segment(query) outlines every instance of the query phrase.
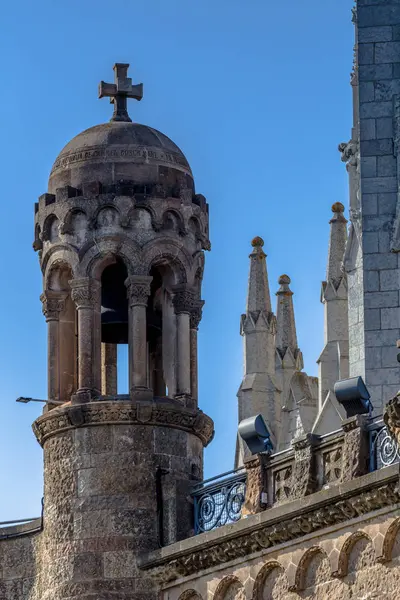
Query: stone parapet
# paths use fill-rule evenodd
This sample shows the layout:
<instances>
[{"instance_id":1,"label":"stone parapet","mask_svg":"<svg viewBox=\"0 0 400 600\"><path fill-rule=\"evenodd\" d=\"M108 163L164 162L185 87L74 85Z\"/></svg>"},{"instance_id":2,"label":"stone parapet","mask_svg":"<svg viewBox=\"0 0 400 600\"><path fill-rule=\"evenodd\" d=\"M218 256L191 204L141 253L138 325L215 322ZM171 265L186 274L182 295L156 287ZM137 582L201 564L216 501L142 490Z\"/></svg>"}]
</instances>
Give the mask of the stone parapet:
<instances>
[{"instance_id":1,"label":"stone parapet","mask_svg":"<svg viewBox=\"0 0 400 600\"><path fill-rule=\"evenodd\" d=\"M204 573L206 569L220 568L225 563L250 557L256 553L265 551L289 542L293 544L298 540L318 531L344 523L349 526L352 521L386 507L399 508L400 498L398 478L398 465L393 466L367 475L355 480L326 489L314 494L248 517L235 523L197 536L148 554L139 560L140 569L149 570L163 585L188 576Z\"/></svg>"},{"instance_id":2,"label":"stone parapet","mask_svg":"<svg viewBox=\"0 0 400 600\"><path fill-rule=\"evenodd\" d=\"M294 440L291 448L273 455L261 454L247 460L244 465L247 472L247 490L242 514L253 514L266 509L298 499L307 497L320 490L338 486L342 483L354 480L366 474L371 466L371 471L386 465L377 463L377 456L379 449L374 441L378 432L385 433L383 422L370 422L367 417L358 415L344 421L341 429L324 436L308 434ZM374 459L370 462L370 452L374 452Z\"/></svg>"}]
</instances>

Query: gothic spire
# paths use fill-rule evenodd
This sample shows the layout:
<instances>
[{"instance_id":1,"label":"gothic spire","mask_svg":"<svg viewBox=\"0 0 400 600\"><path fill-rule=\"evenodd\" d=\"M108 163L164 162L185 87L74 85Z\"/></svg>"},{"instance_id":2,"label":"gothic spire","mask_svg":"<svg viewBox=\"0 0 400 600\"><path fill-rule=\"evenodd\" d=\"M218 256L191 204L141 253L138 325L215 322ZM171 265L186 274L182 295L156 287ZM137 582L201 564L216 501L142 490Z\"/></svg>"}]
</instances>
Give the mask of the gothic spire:
<instances>
[{"instance_id":1,"label":"gothic spire","mask_svg":"<svg viewBox=\"0 0 400 600\"><path fill-rule=\"evenodd\" d=\"M277 321L276 344L276 348L282 359L289 347L294 357L299 353L296 330L293 302L293 293L289 287L291 281L288 275L283 274L278 281L280 287L276 294L277 296Z\"/></svg>"},{"instance_id":2,"label":"gothic spire","mask_svg":"<svg viewBox=\"0 0 400 600\"><path fill-rule=\"evenodd\" d=\"M266 263L266 255L263 250L264 242L261 237L255 237L251 242L253 250L249 256L251 261L248 287L247 310L247 314L264 312L272 313Z\"/></svg>"},{"instance_id":3,"label":"gothic spire","mask_svg":"<svg viewBox=\"0 0 400 600\"><path fill-rule=\"evenodd\" d=\"M330 232L327 269L326 278L326 282L332 282L335 287L338 287L343 277L342 266L347 238L347 221L344 215L344 207L342 203L336 202L332 207L333 216L330 221Z\"/></svg>"}]
</instances>

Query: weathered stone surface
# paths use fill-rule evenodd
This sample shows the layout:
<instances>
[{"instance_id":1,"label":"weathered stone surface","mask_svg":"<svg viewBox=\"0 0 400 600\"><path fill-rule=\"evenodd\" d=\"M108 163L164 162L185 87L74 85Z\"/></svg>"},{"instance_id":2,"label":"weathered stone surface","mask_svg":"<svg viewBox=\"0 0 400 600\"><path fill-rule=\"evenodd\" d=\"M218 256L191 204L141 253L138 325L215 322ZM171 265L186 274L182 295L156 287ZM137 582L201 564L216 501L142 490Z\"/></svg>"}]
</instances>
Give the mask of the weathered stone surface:
<instances>
[{"instance_id":1,"label":"weathered stone surface","mask_svg":"<svg viewBox=\"0 0 400 600\"><path fill-rule=\"evenodd\" d=\"M365 428L366 420L361 414L343 421L342 427L345 433L344 437L341 481L350 481L367 473L368 471L369 447L369 435Z\"/></svg>"},{"instance_id":2,"label":"weathered stone surface","mask_svg":"<svg viewBox=\"0 0 400 600\"><path fill-rule=\"evenodd\" d=\"M140 568L150 569L153 574L163 582L169 582L194 574L202 575L205 569L220 568L223 563L236 559L240 561L248 561L248 557L255 552L272 553L278 556L280 544L291 541L288 549L292 557L294 549L304 536L311 536L311 543L314 536L324 536L322 529L335 526L345 532L352 520L361 517L387 505L395 512L399 497L397 465L383 472L371 474L318 493L292 503L286 503L243 520L226 528L203 534L199 537L151 554L140 561ZM202 544L198 547L200 540Z\"/></svg>"},{"instance_id":3,"label":"weathered stone surface","mask_svg":"<svg viewBox=\"0 0 400 600\"><path fill-rule=\"evenodd\" d=\"M289 498L292 500L304 497L310 494L315 490L316 482L315 455L313 451L313 446L316 441L316 435L308 434L296 440L293 443L295 454L295 461L292 476L292 481L291 490Z\"/></svg>"},{"instance_id":4,"label":"weathered stone surface","mask_svg":"<svg viewBox=\"0 0 400 600\"><path fill-rule=\"evenodd\" d=\"M265 455L260 454L252 458L245 460L245 466L247 475L245 500L243 505L242 512L242 516L255 514L261 511L266 503L265 498L264 500L262 494L267 495L266 466L269 458Z\"/></svg>"}]
</instances>

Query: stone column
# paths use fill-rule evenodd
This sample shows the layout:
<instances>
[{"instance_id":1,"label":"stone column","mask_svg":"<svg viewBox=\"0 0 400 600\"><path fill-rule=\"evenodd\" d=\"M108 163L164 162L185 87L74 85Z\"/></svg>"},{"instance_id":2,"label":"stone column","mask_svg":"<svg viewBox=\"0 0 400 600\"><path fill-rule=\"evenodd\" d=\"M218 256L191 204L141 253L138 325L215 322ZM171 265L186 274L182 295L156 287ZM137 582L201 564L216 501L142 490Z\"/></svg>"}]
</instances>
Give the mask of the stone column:
<instances>
[{"instance_id":1,"label":"stone column","mask_svg":"<svg viewBox=\"0 0 400 600\"><path fill-rule=\"evenodd\" d=\"M130 388L132 397L147 399L152 397L152 393L148 385L148 376L147 372L148 368L147 351L147 329L146 310L152 277L146 276L132 276L125 282L128 290L129 306L129 374Z\"/></svg>"},{"instance_id":2,"label":"stone column","mask_svg":"<svg viewBox=\"0 0 400 600\"><path fill-rule=\"evenodd\" d=\"M202 315L202 307L204 303L200 300L199 307L194 309L190 314L190 385L192 401L196 407L198 403L198 353L197 336L198 328Z\"/></svg>"},{"instance_id":3,"label":"stone column","mask_svg":"<svg viewBox=\"0 0 400 600\"><path fill-rule=\"evenodd\" d=\"M90 401L91 397L96 397L100 396L101 382L101 329L98 325L100 312L100 282L89 278L83 278L70 281L71 291L71 295L76 305L78 314L78 391L74 401L81 402Z\"/></svg>"},{"instance_id":4,"label":"stone column","mask_svg":"<svg viewBox=\"0 0 400 600\"><path fill-rule=\"evenodd\" d=\"M186 288L175 290L173 302L176 316L177 328L177 384L176 397L189 400L191 396L191 346L190 323L190 316L193 310L197 308L198 302L194 293Z\"/></svg>"},{"instance_id":5,"label":"stone column","mask_svg":"<svg viewBox=\"0 0 400 600\"><path fill-rule=\"evenodd\" d=\"M60 313L64 310L66 294L62 294L50 291L45 291L40 298L42 302L42 309L48 325L48 400L60 401L60 347L59 324Z\"/></svg>"},{"instance_id":6,"label":"stone column","mask_svg":"<svg viewBox=\"0 0 400 600\"><path fill-rule=\"evenodd\" d=\"M102 395L117 395L117 344L103 343L101 345L101 358L102 380Z\"/></svg>"}]
</instances>

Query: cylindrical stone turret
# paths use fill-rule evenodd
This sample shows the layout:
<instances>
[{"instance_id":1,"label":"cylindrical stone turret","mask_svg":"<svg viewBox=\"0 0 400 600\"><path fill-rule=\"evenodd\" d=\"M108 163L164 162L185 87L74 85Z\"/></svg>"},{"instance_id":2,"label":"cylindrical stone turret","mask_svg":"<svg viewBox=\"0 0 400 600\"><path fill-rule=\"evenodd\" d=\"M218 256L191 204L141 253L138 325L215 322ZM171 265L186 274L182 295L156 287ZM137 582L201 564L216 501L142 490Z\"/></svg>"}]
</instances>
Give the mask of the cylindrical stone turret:
<instances>
[{"instance_id":1,"label":"cylindrical stone turret","mask_svg":"<svg viewBox=\"0 0 400 600\"><path fill-rule=\"evenodd\" d=\"M44 529L40 542L40 575L35 584L36 598L43 600L61 600L73 598L107 599L114 595L119 599L157 599L155 584L137 567L137 559L140 554L191 535L193 528L193 507L189 501L191 484L202 478L203 460L203 446L211 440L213 428L212 421L201 412L167 404L118 402L105 401L75 406L67 405L50 411L35 422L34 431L44 450Z\"/></svg>"},{"instance_id":2,"label":"cylindrical stone turret","mask_svg":"<svg viewBox=\"0 0 400 600\"><path fill-rule=\"evenodd\" d=\"M44 450L44 528L38 542L34 600L71 600L75 598L97 600L157 600L156 585L138 566L139 555L192 535L194 524L190 485L203 477L203 448L213 436L213 422L197 408L197 352L191 324L196 316L196 330L202 313L201 284L204 267L204 250L208 248L208 208L204 196L195 195L191 169L181 150L167 137L153 129L130 121L126 108L126 97L141 98L141 86L134 86L127 76L127 64L115 66L116 84L101 84L102 95L111 95L116 106L112 122L87 129L68 143L53 165L48 190L36 204L34 249L39 250L44 283L43 308L49 328L49 393L59 405L49 403L44 414L34 424L35 433ZM117 390L118 344L128 344L129 394L119 395Z\"/></svg>"}]
</instances>

